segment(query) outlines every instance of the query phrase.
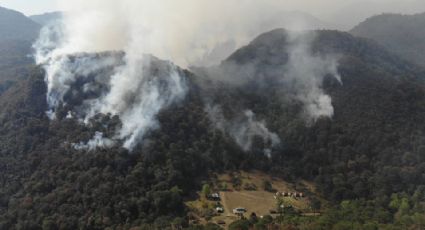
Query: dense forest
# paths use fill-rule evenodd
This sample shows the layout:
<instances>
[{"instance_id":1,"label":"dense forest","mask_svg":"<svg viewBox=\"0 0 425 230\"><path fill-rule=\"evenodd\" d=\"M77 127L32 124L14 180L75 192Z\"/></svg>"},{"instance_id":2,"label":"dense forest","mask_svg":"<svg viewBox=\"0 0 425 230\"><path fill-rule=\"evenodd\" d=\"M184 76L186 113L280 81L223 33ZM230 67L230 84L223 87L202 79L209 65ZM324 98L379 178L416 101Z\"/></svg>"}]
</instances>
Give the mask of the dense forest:
<instances>
[{"instance_id":1,"label":"dense forest","mask_svg":"<svg viewBox=\"0 0 425 230\"><path fill-rule=\"evenodd\" d=\"M281 87L282 66L288 61L289 33L281 28L261 35L248 45L238 50L217 67L180 70L188 78L190 89L184 101L161 111L158 117L160 128L149 132L145 140L131 152L121 147L101 148L90 151L79 151L71 144L90 139L97 130L110 135L121 125L118 117L107 114L99 115L87 125L66 116L67 111L78 104L80 95L58 109L56 120L49 120L47 116L45 73L41 66L33 66L24 54L29 48L2 46L9 55L16 51L16 60L10 63L0 58L2 68L0 88L0 229L222 229L215 224L201 225L190 225L184 200L201 189L203 181L213 172L229 170L259 170L292 181L306 179L315 183L321 197L330 202L319 217L304 217L291 210L276 218L267 216L259 220L254 218L240 220L230 225L230 229L420 229L425 227L425 121L425 99L424 70L389 52L375 42L355 37L347 33L332 31L307 32L308 37L313 37L311 50L314 56L335 55L339 58L338 72L341 82L330 76L324 77L323 90L332 97L333 116L306 120L304 106ZM219 106L227 120L237 120L242 111L251 110L259 120L264 120L268 129L280 138L279 145L255 135L249 149L244 149L232 135L218 128L205 107L212 104ZM117 55L112 52L101 55Z\"/></svg>"}]
</instances>

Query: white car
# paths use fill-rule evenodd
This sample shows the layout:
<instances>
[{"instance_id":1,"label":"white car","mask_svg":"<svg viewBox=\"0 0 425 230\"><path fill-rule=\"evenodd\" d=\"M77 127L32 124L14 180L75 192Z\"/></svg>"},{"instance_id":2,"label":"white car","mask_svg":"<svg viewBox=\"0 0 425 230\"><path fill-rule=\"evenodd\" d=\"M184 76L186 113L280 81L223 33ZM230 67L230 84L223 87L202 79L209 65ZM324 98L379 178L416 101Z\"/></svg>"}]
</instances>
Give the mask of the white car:
<instances>
[{"instance_id":1,"label":"white car","mask_svg":"<svg viewBox=\"0 0 425 230\"><path fill-rule=\"evenodd\" d=\"M240 207L233 209L233 213L236 214L241 215L247 212L248 211L244 208Z\"/></svg>"}]
</instances>

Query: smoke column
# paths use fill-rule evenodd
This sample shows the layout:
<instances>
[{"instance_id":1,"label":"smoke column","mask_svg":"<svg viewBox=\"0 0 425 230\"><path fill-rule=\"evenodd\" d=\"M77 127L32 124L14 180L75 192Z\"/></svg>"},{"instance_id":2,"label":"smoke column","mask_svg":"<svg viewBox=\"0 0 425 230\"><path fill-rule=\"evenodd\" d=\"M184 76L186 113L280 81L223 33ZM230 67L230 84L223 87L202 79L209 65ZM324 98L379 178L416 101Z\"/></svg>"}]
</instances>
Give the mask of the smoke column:
<instances>
[{"instance_id":1,"label":"smoke column","mask_svg":"<svg viewBox=\"0 0 425 230\"><path fill-rule=\"evenodd\" d=\"M337 69L338 63L338 56L328 54L324 56L319 54L312 54L311 47L315 36L315 32L296 32L293 31L289 33L288 40L289 40L288 49L289 59L286 65L282 84L284 87L288 87L293 97L303 103L306 116L309 121L314 121L320 117L332 117L334 113L334 109L332 105L332 100L330 96L325 94L322 88L323 81L326 75L330 75L336 78L341 84L342 81Z\"/></svg>"},{"instance_id":2,"label":"smoke column","mask_svg":"<svg viewBox=\"0 0 425 230\"><path fill-rule=\"evenodd\" d=\"M112 14L116 10L123 10L130 2L117 5L112 3L104 5L102 1L93 1L80 5L93 6L83 10L70 11L65 17L61 24L50 25L42 29L39 40L33 45L36 51L35 55L37 63L43 65L46 71L46 82L48 87L47 98L49 109L48 114L51 119L55 119L55 112L59 105L66 104L65 96L76 82L82 78L87 78L106 68L113 68L114 70L112 74L101 79L97 76L98 83L105 84L108 91L101 93L98 97L86 100L81 107L81 111L73 111L86 123L99 113L119 116L123 127L114 135L113 140L103 137L103 133L97 132L92 140L86 144L82 143L73 146L77 149L93 149L97 146L102 147L111 147L115 140L123 141L123 147L132 150L148 131L159 126L155 118L160 110L184 98L186 91L185 79L175 66L168 62L161 62L145 54L145 26L123 17L115 28ZM110 54L103 57L88 54L84 52L97 52L122 48L125 54L121 61L119 55ZM86 83L82 87L90 89L90 83ZM158 70L154 72L151 68ZM110 31L108 26L112 26Z\"/></svg>"}]
</instances>

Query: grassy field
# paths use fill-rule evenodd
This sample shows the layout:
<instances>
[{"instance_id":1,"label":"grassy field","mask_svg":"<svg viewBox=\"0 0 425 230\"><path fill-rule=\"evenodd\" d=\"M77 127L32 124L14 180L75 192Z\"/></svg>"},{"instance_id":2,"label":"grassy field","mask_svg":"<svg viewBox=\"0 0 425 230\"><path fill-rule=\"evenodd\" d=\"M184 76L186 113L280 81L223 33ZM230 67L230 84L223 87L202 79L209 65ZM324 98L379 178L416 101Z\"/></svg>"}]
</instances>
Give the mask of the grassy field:
<instances>
[{"instance_id":1,"label":"grassy field","mask_svg":"<svg viewBox=\"0 0 425 230\"><path fill-rule=\"evenodd\" d=\"M208 201L199 191L199 197L197 200L189 201L185 204L193 211L193 215L199 218L200 223L224 221L227 225L240 218L232 213L234 208L241 207L247 209L246 218L253 212L258 216L270 215L270 210L277 210L277 201L275 197L276 191L281 192L302 192L305 194L314 194L314 184L303 181L296 184L290 183L278 178L257 171L251 172L241 172L229 172L222 174L215 174L211 176L209 183L213 191L219 192L221 199L220 204L224 209L224 213L220 214L213 211L218 202ZM309 196L302 198L284 197L283 201L286 206L290 205L296 209L306 214L310 212ZM266 191L264 185L266 181L270 183L273 191Z\"/></svg>"}]
</instances>

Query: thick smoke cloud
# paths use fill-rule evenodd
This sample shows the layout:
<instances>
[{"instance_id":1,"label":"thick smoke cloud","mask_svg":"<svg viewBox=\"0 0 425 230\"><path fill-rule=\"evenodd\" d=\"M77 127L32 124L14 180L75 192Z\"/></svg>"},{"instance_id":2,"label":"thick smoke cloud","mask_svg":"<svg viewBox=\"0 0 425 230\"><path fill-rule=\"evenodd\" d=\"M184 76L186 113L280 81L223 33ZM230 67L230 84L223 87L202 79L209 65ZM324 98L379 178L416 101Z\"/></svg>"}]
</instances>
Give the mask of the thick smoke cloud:
<instances>
[{"instance_id":1,"label":"thick smoke cloud","mask_svg":"<svg viewBox=\"0 0 425 230\"><path fill-rule=\"evenodd\" d=\"M301 13L285 11L282 2L277 0L256 1L252 0L209 1L189 0L137 0L82 0L68 1L62 0L61 5L66 12L62 22L43 28L39 40L34 44L37 63L44 65L47 75L49 115L53 120L58 106L67 104L66 96L74 92L73 85L82 81L84 93L98 95L84 100L78 109L69 113L87 123L99 113L119 116L123 127L110 139L123 141L123 147L132 150L148 131L159 126L155 118L161 110L183 99L187 90L184 77L177 67L170 63L164 64L158 74L152 70L152 62L156 62L147 53L172 61L184 67L192 65L209 65L217 63L236 48L245 44L260 33L279 27L284 27L297 31L305 29L323 28L328 26L315 18ZM331 116L333 112L330 97L324 94L320 87L323 74L336 74L336 64L330 59L311 56L305 42L294 39L288 67L285 73L284 81L288 81L296 88L294 96L304 103L312 119L322 116ZM270 133L262 122L255 121L253 114L245 111L246 125L243 129L234 128L230 130L234 135L237 142L245 149L250 147L252 136L258 135L272 143L277 144L277 137ZM104 143L102 139L109 143L109 139L98 133L86 146ZM87 55L106 51L117 51L109 55ZM94 83L83 80L94 76ZM122 55L116 55L119 51L123 51Z\"/></svg>"},{"instance_id":2,"label":"thick smoke cloud","mask_svg":"<svg viewBox=\"0 0 425 230\"><path fill-rule=\"evenodd\" d=\"M69 46L62 51L72 50L82 52L94 52L110 50L122 50L128 47L128 41L137 36L142 51L173 62L180 66L217 64L237 48L247 43L259 34L277 28L298 29L313 29L329 27L329 25L310 15L287 10L286 3L278 0L219 0L215 1L197 0L142 0L138 1L130 0L79 0L69 1L61 0L61 8L68 13L65 17L65 30Z\"/></svg>"},{"instance_id":3,"label":"thick smoke cloud","mask_svg":"<svg viewBox=\"0 0 425 230\"><path fill-rule=\"evenodd\" d=\"M88 117L92 117L99 113L106 114L118 115L122 121L122 127L116 138L125 141L123 146L128 149L133 149L149 130L159 126L155 118L162 108L166 108L172 104L183 99L187 90L184 80L174 65L169 65L159 72L168 74L168 76L161 76L151 72L147 73L143 72L151 63L140 64L145 61L145 57L135 54L130 51L126 57L126 65L111 77L110 84L110 92L104 97L99 100L94 100L90 102L90 112ZM130 55L136 55L135 57Z\"/></svg>"},{"instance_id":4,"label":"thick smoke cloud","mask_svg":"<svg viewBox=\"0 0 425 230\"><path fill-rule=\"evenodd\" d=\"M144 54L146 45L144 37L144 28L128 18L121 19L127 22L116 27L123 31L112 31L117 34L111 34L107 26L114 26L112 18L107 14L114 13L114 8L90 8L83 10L72 11L67 15L62 23L43 28L39 40L34 44L36 61L44 66L46 71L46 82L48 87L47 98L49 109L48 115L51 119L55 118L57 108L68 103L65 97L70 94L74 94L72 87L82 82L83 93L94 94L98 96L86 99L73 113L86 124L99 113L119 116L122 126L112 139L106 138L99 131L87 144L81 143L74 145L75 149L85 149L92 150L95 146L104 147L110 147L118 140L123 142L123 147L132 150L148 131L159 126L155 117L164 108L184 98L186 91L185 78L175 65L168 62L163 62ZM97 51L120 49L124 50L124 56L112 52L102 55L85 53ZM92 6L103 6L103 1ZM87 80L95 75L94 82ZM103 88L98 91L96 87Z\"/></svg>"}]
</instances>

